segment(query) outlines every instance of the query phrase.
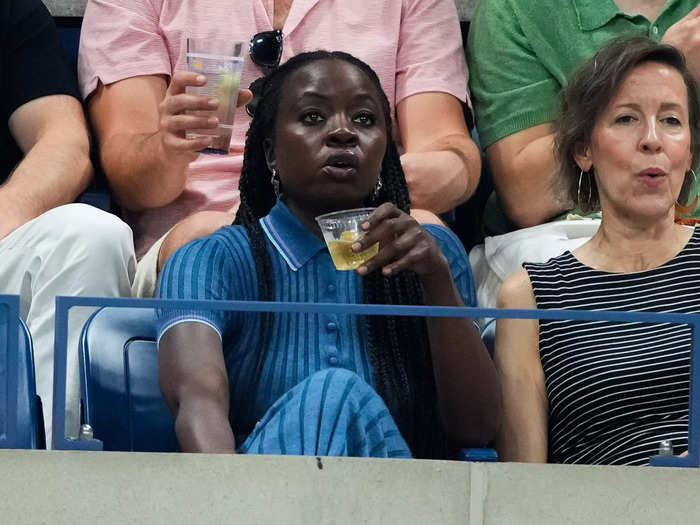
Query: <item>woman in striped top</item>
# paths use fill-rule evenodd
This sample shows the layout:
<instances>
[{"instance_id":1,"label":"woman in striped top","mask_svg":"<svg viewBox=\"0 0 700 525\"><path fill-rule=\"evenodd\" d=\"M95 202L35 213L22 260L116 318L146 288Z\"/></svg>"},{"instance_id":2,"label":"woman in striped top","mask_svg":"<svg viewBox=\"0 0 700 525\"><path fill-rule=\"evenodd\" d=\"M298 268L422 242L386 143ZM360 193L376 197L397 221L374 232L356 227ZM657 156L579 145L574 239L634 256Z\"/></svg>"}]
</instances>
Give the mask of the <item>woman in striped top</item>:
<instances>
[{"instance_id":1,"label":"woman in striped top","mask_svg":"<svg viewBox=\"0 0 700 525\"><path fill-rule=\"evenodd\" d=\"M463 247L450 231L439 225L420 226L411 216L407 185L393 139L389 105L375 73L366 64L344 53L313 52L295 56L266 78L247 137L240 187L241 205L234 224L183 247L170 258L160 278L158 297L166 298L312 302L458 305L475 303L470 269ZM160 312L160 374L164 398L175 414L177 435L182 451L399 457L445 457L449 446L481 446L492 440L500 421L500 400L497 373L471 321L464 319L431 319L290 313L261 316L236 312ZM366 235L351 248L357 252L379 243L379 253L353 272L336 270L314 218L322 213L364 206L378 207L363 226Z\"/></svg>"},{"instance_id":2,"label":"woman in striped top","mask_svg":"<svg viewBox=\"0 0 700 525\"><path fill-rule=\"evenodd\" d=\"M555 142L561 183L569 185L572 200L585 210L601 206L602 225L589 242L543 264L523 264L525 268L505 281L499 293L499 306L511 308L551 308L700 313L700 232L674 223L675 212L694 180L692 168L699 158L698 105L695 83L679 51L640 36L611 42L576 72L563 94L562 114L556 128ZM646 464L663 440L671 441L675 454L687 450L691 334L689 327L665 324L523 320L503 319L498 322L495 360L501 376L504 402L504 423L497 442L502 459L517 461L635 465Z\"/></svg>"}]
</instances>

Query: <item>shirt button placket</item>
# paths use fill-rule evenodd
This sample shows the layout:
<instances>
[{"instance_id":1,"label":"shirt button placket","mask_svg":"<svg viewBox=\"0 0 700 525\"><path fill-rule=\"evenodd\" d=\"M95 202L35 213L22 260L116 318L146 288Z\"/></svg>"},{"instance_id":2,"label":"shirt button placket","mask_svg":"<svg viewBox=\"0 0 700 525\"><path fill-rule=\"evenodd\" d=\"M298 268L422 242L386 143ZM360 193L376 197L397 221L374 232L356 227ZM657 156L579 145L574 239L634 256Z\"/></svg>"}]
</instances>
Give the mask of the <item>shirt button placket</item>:
<instances>
[{"instance_id":1,"label":"shirt button placket","mask_svg":"<svg viewBox=\"0 0 700 525\"><path fill-rule=\"evenodd\" d=\"M339 328L335 316L329 316L328 321L325 326L326 330L326 336L328 343L326 347L326 357L328 365L334 367L339 365L340 361L338 356L339 334ZM326 296L328 302L337 302L337 285L332 281L335 276L335 271L334 271L331 278L328 279L328 283L325 288Z\"/></svg>"},{"instance_id":2,"label":"shirt button placket","mask_svg":"<svg viewBox=\"0 0 700 525\"><path fill-rule=\"evenodd\" d=\"M330 366L336 366L339 364L338 351L338 326L336 321L329 321L326 325L326 331L328 335L330 341L332 341L327 350L327 361Z\"/></svg>"}]
</instances>

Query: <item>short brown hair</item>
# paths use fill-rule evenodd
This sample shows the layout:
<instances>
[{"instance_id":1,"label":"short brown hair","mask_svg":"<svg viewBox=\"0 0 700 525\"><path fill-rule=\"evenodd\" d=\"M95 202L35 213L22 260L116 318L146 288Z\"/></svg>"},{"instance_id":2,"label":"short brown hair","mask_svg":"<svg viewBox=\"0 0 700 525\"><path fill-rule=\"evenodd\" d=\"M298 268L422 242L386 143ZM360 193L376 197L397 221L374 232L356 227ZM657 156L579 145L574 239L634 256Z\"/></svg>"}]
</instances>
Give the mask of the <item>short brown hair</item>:
<instances>
[{"instance_id":1,"label":"short brown hair","mask_svg":"<svg viewBox=\"0 0 700 525\"><path fill-rule=\"evenodd\" d=\"M585 212L599 208L600 202L594 176L582 178L580 194L592 197L587 202L579 203L579 183L580 169L575 162L575 155L590 145L593 129L599 117L622 84L627 75L636 67L647 62L658 62L674 68L681 74L687 89L691 140L692 166L696 166L700 153L700 106L697 93L697 85L688 68L683 54L673 46L658 43L646 37L620 37L611 41L575 71L566 87L561 91L561 113L554 126L554 141L558 175L569 190L569 195L573 202ZM685 199L693 181L686 176L680 196Z\"/></svg>"}]
</instances>

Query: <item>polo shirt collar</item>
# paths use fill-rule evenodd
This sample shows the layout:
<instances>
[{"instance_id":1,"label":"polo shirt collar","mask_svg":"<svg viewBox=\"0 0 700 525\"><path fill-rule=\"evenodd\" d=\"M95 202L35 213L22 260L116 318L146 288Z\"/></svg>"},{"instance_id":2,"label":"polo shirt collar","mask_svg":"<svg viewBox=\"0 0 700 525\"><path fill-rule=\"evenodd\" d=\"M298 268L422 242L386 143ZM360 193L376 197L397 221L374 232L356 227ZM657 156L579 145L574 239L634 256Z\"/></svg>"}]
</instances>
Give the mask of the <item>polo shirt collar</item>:
<instances>
[{"instance_id":1,"label":"polo shirt collar","mask_svg":"<svg viewBox=\"0 0 700 525\"><path fill-rule=\"evenodd\" d=\"M285 35L289 35L295 30L310 11L318 4L320 0L295 0L292 4L287 19L284 24L283 30Z\"/></svg>"},{"instance_id":2,"label":"polo shirt collar","mask_svg":"<svg viewBox=\"0 0 700 525\"><path fill-rule=\"evenodd\" d=\"M580 28L585 31L595 30L601 27L607 23L618 14L624 14L618 7L613 0L573 0L574 5L578 18Z\"/></svg>"},{"instance_id":3,"label":"polo shirt collar","mask_svg":"<svg viewBox=\"0 0 700 525\"><path fill-rule=\"evenodd\" d=\"M325 243L306 227L282 201L278 200L267 216L259 220L264 232L272 244L294 272L298 270L320 251L326 249Z\"/></svg>"}]
</instances>

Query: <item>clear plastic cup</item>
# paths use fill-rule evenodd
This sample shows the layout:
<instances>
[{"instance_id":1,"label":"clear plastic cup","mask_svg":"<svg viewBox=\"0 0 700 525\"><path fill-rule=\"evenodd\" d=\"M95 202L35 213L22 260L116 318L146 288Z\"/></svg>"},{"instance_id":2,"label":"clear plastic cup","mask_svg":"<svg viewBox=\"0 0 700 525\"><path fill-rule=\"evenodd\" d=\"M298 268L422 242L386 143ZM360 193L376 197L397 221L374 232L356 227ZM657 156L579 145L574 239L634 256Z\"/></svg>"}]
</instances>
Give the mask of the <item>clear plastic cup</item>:
<instances>
[{"instance_id":1,"label":"clear plastic cup","mask_svg":"<svg viewBox=\"0 0 700 525\"><path fill-rule=\"evenodd\" d=\"M194 94L218 98L219 104L217 111L191 111L190 114L209 117L215 115L219 121L218 127L211 129L195 129L186 131L186 138L213 137L211 145L201 153L228 154L230 145L239 87L243 65L243 42L231 42L226 40L210 39L186 38L186 54L187 70L205 75L207 79L205 86L187 86L186 90L187 94Z\"/></svg>"},{"instance_id":2,"label":"clear plastic cup","mask_svg":"<svg viewBox=\"0 0 700 525\"><path fill-rule=\"evenodd\" d=\"M333 261L337 270L354 270L378 254L379 242L358 253L352 251L352 244L365 236L361 226L370 216L376 208L357 208L359 209L344 210L319 216L315 218L319 225Z\"/></svg>"}]
</instances>

